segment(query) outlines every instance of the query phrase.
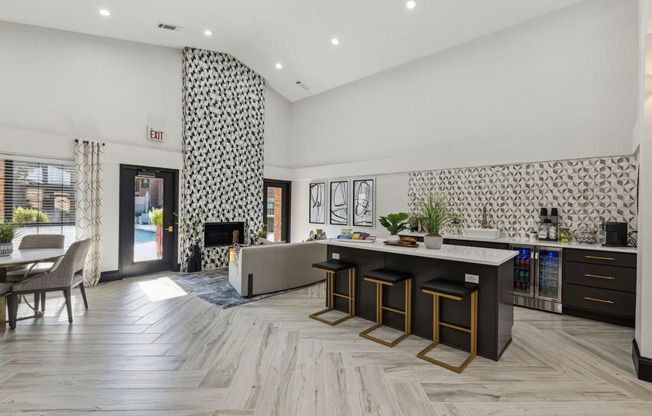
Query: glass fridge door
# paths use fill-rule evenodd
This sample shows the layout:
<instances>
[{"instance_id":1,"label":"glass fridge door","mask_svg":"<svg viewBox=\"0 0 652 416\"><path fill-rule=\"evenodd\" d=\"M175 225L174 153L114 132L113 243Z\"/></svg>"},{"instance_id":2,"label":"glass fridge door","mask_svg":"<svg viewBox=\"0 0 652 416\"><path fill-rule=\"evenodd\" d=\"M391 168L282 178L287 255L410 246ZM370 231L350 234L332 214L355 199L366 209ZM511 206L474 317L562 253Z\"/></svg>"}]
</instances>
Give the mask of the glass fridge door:
<instances>
[{"instance_id":1,"label":"glass fridge door","mask_svg":"<svg viewBox=\"0 0 652 416\"><path fill-rule=\"evenodd\" d=\"M514 294L522 295L530 297L534 296L533 278L534 274L534 251L532 246L515 246L511 248L519 253L514 259L514 275L513 284Z\"/></svg>"},{"instance_id":2,"label":"glass fridge door","mask_svg":"<svg viewBox=\"0 0 652 416\"><path fill-rule=\"evenodd\" d=\"M560 302L561 300L561 293L562 253L560 248L550 248L540 247L538 250L536 297L543 299Z\"/></svg>"}]
</instances>

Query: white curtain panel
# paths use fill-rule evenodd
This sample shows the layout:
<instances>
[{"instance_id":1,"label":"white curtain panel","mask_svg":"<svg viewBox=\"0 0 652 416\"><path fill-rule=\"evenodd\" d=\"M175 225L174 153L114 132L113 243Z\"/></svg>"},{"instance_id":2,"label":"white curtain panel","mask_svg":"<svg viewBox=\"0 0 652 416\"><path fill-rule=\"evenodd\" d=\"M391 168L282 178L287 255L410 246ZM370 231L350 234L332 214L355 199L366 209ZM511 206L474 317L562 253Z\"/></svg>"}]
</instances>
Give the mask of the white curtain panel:
<instances>
[{"instance_id":1,"label":"white curtain panel","mask_svg":"<svg viewBox=\"0 0 652 416\"><path fill-rule=\"evenodd\" d=\"M76 184L76 201L77 207L76 216L76 240L90 238L92 241L84 271L84 283L91 286L95 285L99 282L101 270L101 236L103 197L103 169L104 157L103 150L104 144L96 142L77 140L75 146Z\"/></svg>"}]
</instances>

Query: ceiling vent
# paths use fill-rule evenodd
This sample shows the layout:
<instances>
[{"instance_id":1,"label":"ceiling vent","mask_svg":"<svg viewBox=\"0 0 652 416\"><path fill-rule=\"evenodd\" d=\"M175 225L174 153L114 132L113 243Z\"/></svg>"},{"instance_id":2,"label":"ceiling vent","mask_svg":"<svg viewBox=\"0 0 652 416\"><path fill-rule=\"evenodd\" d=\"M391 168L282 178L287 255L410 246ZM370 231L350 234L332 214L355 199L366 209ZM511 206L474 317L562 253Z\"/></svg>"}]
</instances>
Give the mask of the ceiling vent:
<instances>
[{"instance_id":1,"label":"ceiling vent","mask_svg":"<svg viewBox=\"0 0 652 416\"><path fill-rule=\"evenodd\" d=\"M158 25L158 29L159 28L172 31L178 31L182 29L182 27L170 24L163 23L159 23Z\"/></svg>"},{"instance_id":2,"label":"ceiling vent","mask_svg":"<svg viewBox=\"0 0 652 416\"><path fill-rule=\"evenodd\" d=\"M309 87L300 81L296 81L296 85L300 86L301 88L305 90L309 90Z\"/></svg>"}]
</instances>

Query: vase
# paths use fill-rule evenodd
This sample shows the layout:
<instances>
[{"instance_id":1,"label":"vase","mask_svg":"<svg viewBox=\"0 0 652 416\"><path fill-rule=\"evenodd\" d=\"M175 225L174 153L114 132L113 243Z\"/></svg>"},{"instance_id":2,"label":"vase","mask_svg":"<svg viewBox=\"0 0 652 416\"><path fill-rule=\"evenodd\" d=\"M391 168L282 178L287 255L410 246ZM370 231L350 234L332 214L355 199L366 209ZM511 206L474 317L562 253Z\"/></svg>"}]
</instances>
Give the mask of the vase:
<instances>
[{"instance_id":1,"label":"vase","mask_svg":"<svg viewBox=\"0 0 652 416\"><path fill-rule=\"evenodd\" d=\"M391 235L387 237L387 242L392 244L396 244L400 242L400 237L397 235Z\"/></svg>"},{"instance_id":2,"label":"vase","mask_svg":"<svg viewBox=\"0 0 652 416\"><path fill-rule=\"evenodd\" d=\"M187 272L196 272L201 271L202 267L202 254L199 245L194 244L192 248L192 253L187 259Z\"/></svg>"},{"instance_id":3,"label":"vase","mask_svg":"<svg viewBox=\"0 0 652 416\"><path fill-rule=\"evenodd\" d=\"M155 235L156 247L157 258L160 259L162 258L162 247L163 235L162 237L163 231L162 226L158 225L160 226L156 226L156 231Z\"/></svg>"},{"instance_id":4,"label":"vase","mask_svg":"<svg viewBox=\"0 0 652 416\"><path fill-rule=\"evenodd\" d=\"M443 244L443 237L439 236L424 236L424 243L426 248L431 249L441 249L441 248Z\"/></svg>"},{"instance_id":5,"label":"vase","mask_svg":"<svg viewBox=\"0 0 652 416\"><path fill-rule=\"evenodd\" d=\"M11 242L7 243L0 243L0 257L5 257L10 255L13 251L13 244L14 243Z\"/></svg>"}]
</instances>

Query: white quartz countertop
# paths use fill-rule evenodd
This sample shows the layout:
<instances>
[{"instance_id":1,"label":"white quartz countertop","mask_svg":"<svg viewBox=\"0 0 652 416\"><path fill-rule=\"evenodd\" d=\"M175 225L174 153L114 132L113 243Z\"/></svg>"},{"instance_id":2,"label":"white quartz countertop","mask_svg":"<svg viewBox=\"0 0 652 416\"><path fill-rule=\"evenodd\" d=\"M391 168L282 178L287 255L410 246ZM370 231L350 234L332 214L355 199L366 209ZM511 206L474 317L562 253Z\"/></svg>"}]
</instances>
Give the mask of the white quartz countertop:
<instances>
[{"instance_id":1,"label":"white quartz countertop","mask_svg":"<svg viewBox=\"0 0 652 416\"><path fill-rule=\"evenodd\" d=\"M493 243L498 243L518 245L527 245L545 247L549 247L575 249L592 250L614 252L637 254L637 247L616 247L604 246L601 244L581 244L577 242L565 243L550 241L546 241L532 240L524 238L499 238L495 239L472 237L467 237L460 235L444 235L445 239L457 240L478 241ZM405 236L423 237L426 234L415 232L401 232L400 235Z\"/></svg>"},{"instance_id":2,"label":"white quartz countertop","mask_svg":"<svg viewBox=\"0 0 652 416\"><path fill-rule=\"evenodd\" d=\"M373 243L366 243L349 240L335 239L317 241L322 244L389 253L461 262L480 264L494 266L498 266L510 260L518 255L518 251L449 245L444 244L441 249L426 249L423 243L419 243L419 247L415 248L410 247L390 246L384 244L385 239L378 239Z\"/></svg>"}]
</instances>

